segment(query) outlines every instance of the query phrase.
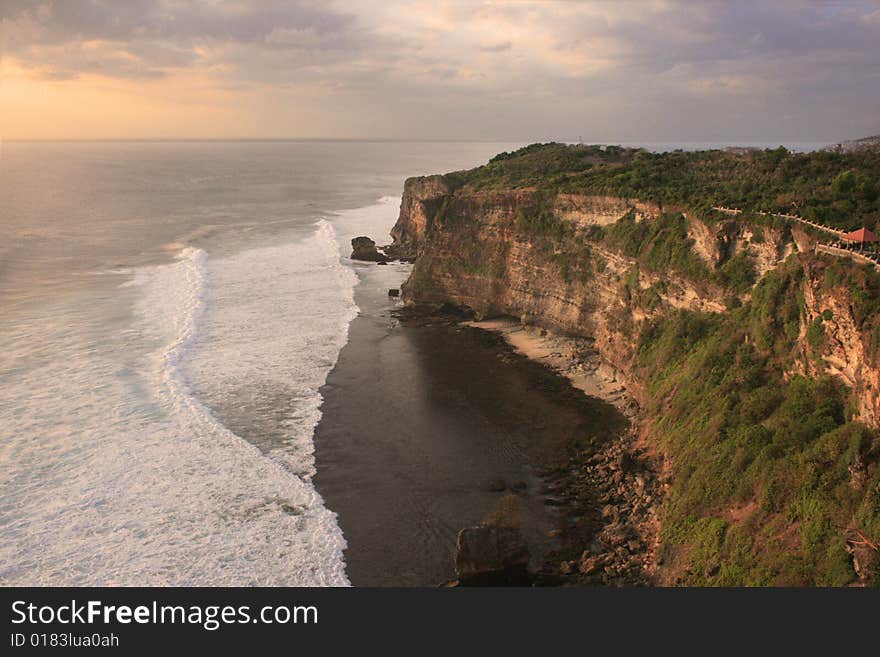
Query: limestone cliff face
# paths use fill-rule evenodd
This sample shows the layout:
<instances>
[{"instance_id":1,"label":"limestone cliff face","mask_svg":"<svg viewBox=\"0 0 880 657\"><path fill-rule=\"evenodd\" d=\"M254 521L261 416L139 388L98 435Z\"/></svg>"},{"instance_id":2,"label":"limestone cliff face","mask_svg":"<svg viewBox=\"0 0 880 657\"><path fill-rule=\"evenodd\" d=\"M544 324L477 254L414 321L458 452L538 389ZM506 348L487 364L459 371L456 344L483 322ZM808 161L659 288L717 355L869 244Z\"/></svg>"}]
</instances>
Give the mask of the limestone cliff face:
<instances>
[{"instance_id":1,"label":"limestone cliff face","mask_svg":"<svg viewBox=\"0 0 880 657\"><path fill-rule=\"evenodd\" d=\"M507 315L562 333L590 337L614 376L627 384L638 398L640 386L628 376L634 325L667 307L716 312L725 310L720 298L707 294L675 275L658 276L639 271L636 261L589 240L590 226L607 226L632 211L637 221L649 221L660 216L660 206L630 199L562 194L550 201L550 210L555 217L574 226L576 237L571 242L587 246L565 254L520 226L523 215L535 215L548 201L538 192L531 190L450 192L439 177L409 179L405 186L399 219L393 230L396 249L410 257L418 256L411 279L402 287L405 302L434 305L448 303L469 308L479 317ZM650 311L631 303L631 296L651 293L655 299Z\"/></svg>"},{"instance_id":2,"label":"limestone cliff face","mask_svg":"<svg viewBox=\"0 0 880 657\"><path fill-rule=\"evenodd\" d=\"M876 352L870 343L872 336L860 328L854 312L854 300L851 291L844 286L837 286L827 289L823 283L822 268L808 264L805 270L804 301L805 314L802 320L799 342L800 351L803 355L795 367L798 373L811 375L830 374L843 382L853 390L858 419L872 426L880 426L880 365ZM821 331L815 331L812 340L809 334L811 325L821 326Z\"/></svg>"},{"instance_id":3,"label":"limestone cliff face","mask_svg":"<svg viewBox=\"0 0 880 657\"><path fill-rule=\"evenodd\" d=\"M392 230L393 245L385 252L395 257L415 258L421 245L444 198L452 192L451 188L441 174L407 179L405 183L400 212L400 218Z\"/></svg>"},{"instance_id":4,"label":"limestone cliff face","mask_svg":"<svg viewBox=\"0 0 880 657\"><path fill-rule=\"evenodd\" d=\"M528 190L520 190L500 192L473 192L456 195L446 178L440 175L409 178L405 181L399 217L391 232L394 242L393 247L406 252L408 256L415 257L424 243L433 226L433 222L444 200L455 198L457 203L470 205L473 210L495 213L533 207L536 200L536 192ZM580 226L597 225L602 226L612 224L629 211L633 211L637 220L657 218L661 211L659 204L624 198L570 194L558 194L554 200L553 211L560 218Z\"/></svg>"},{"instance_id":5,"label":"limestone cliff face","mask_svg":"<svg viewBox=\"0 0 880 657\"><path fill-rule=\"evenodd\" d=\"M606 227L631 212L637 221L651 221L660 217L660 206L631 199L567 194L549 198L540 191L525 189L502 191L454 190L441 175L407 180L398 221L391 233L396 239L391 251L417 259L410 279L404 284L402 293L405 303L435 305L449 303L471 309L478 318L505 315L561 333L589 338L614 376L638 399L643 400L643 384L632 375L634 344L641 323L671 309L726 313L725 292L708 282L697 285L671 272L641 272L636 260L605 246L596 236L597 227ZM820 360L803 357L796 368L803 373L816 374L827 372L837 377L857 392L860 418L871 425L880 424L880 372L853 317L851 302L842 288L832 295L821 291L821 281L807 273L804 292L805 308L800 351L807 355L806 336L808 325L828 309L832 318L823 323L827 338ZM688 233L694 252L713 269L739 254L748 253L760 278L793 253L813 247L809 239L798 231L729 220L710 226L692 216L688 218ZM567 225L571 231L564 241L547 237L523 219L544 213Z\"/></svg>"},{"instance_id":6,"label":"limestone cliff face","mask_svg":"<svg viewBox=\"0 0 880 657\"><path fill-rule=\"evenodd\" d=\"M608 225L613 223L628 212L634 212L637 221L659 217L661 211L660 206L654 203L643 202L637 199L626 199L604 196L593 196L573 194L560 194L555 198L553 212L562 219L582 225Z\"/></svg>"},{"instance_id":7,"label":"limestone cliff face","mask_svg":"<svg viewBox=\"0 0 880 657\"><path fill-rule=\"evenodd\" d=\"M756 271L758 278L777 266L792 253L800 250L792 232L786 228L763 226L754 226L744 222L733 220L728 220L710 227L705 223L692 215L687 217L689 222L688 235L693 241L694 251L712 267L720 266L725 261L744 252L754 258Z\"/></svg>"}]
</instances>

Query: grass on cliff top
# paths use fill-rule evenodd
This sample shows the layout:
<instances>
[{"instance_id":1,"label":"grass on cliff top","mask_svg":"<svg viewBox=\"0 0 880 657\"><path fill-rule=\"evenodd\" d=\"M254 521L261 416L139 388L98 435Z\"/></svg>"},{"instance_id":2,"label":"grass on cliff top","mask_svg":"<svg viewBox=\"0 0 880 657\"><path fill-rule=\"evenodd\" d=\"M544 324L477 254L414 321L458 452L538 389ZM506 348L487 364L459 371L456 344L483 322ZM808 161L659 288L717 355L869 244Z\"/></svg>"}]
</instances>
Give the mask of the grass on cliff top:
<instances>
[{"instance_id":1,"label":"grass on cliff top","mask_svg":"<svg viewBox=\"0 0 880 657\"><path fill-rule=\"evenodd\" d=\"M658 154L638 149L550 143L531 145L510 153L501 153L484 166L446 175L455 188L465 185L478 189L536 188L552 191L635 198L690 210L709 220L713 217L712 206L727 205L750 211L763 210L797 214L822 223L848 230L864 226L880 232L880 152L866 151L851 153L818 152L795 154L782 148L736 153L725 151L676 151Z\"/></svg>"},{"instance_id":2,"label":"grass on cliff top","mask_svg":"<svg viewBox=\"0 0 880 657\"><path fill-rule=\"evenodd\" d=\"M647 328L641 335L637 358L641 379L650 381L651 415L659 418L651 429L672 456L674 476L663 507L662 552L681 583L705 585L845 585L856 578L844 541L845 530L851 526L880 541L880 442L875 431L849 419L848 391L830 378L783 377L797 355L790 351L796 340L803 304L795 291L802 288L803 270L793 258L785 267L768 274L756 288L751 302L722 316L677 311ZM853 471L864 471L865 481L854 486Z\"/></svg>"}]
</instances>

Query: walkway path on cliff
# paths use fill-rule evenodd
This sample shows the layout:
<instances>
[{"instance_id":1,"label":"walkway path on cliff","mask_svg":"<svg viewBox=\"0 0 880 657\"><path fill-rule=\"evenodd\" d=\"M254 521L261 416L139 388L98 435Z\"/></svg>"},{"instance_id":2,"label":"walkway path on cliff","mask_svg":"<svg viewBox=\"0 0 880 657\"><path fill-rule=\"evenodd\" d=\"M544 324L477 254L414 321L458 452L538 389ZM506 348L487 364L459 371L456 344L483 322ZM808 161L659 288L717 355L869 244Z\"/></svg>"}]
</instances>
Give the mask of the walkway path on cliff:
<instances>
[{"instance_id":1,"label":"walkway path on cliff","mask_svg":"<svg viewBox=\"0 0 880 657\"><path fill-rule=\"evenodd\" d=\"M872 265L880 270L880 254L860 252L838 245L845 232L807 219L799 216L781 213L768 212L759 210L755 214L795 221L801 223L828 234L836 238L838 243L816 244L816 253L824 253L841 257L848 257L857 261ZM713 206L712 209L728 215L741 215L744 211L738 208L723 206Z\"/></svg>"}]
</instances>

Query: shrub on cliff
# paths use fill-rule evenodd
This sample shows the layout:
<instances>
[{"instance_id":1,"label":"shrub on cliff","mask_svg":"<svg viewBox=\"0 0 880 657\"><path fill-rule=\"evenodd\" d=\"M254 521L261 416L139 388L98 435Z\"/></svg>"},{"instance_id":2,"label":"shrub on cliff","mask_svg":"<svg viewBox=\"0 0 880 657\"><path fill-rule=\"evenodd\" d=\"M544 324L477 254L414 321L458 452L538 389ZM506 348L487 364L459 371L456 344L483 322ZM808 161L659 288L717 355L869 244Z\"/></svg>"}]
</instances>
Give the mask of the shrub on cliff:
<instances>
[{"instance_id":1,"label":"shrub on cliff","mask_svg":"<svg viewBox=\"0 0 880 657\"><path fill-rule=\"evenodd\" d=\"M757 277L753 256L745 252L741 252L726 261L720 268L717 273L716 280L723 286L736 292L746 292L751 289Z\"/></svg>"},{"instance_id":2,"label":"shrub on cliff","mask_svg":"<svg viewBox=\"0 0 880 657\"><path fill-rule=\"evenodd\" d=\"M791 348L780 348L790 320L799 316L790 292L804 274L793 264L758 284L752 301L724 317L679 311L653 323L643 332L637 356L641 379L651 382L652 414L658 418L651 431L673 457L674 475L663 509L662 551L671 570L681 583L739 585L844 585L856 578L843 538L845 529L854 523L875 538L880 538L879 467L869 454L876 434L862 425L848 420L844 409L848 391L830 378L785 377ZM871 482L853 486L851 467L868 462Z\"/></svg>"},{"instance_id":3,"label":"shrub on cliff","mask_svg":"<svg viewBox=\"0 0 880 657\"><path fill-rule=\"evenodd\" d=\"M808 153L791 153L783 149L744 152L710 151L652 153L639 149L549 143L531 145L510 153L502 153L482 167L455 174L456 185L470 185L476 188L534 188L546 190L635 198L688 209L707 219L712 216L711 206L730 205L750 211L763 210L798 214L817 221L848 230L863 226L880 229L880 153L868 151L841 153L823 151Z\"/></svg>"}]
</instances>

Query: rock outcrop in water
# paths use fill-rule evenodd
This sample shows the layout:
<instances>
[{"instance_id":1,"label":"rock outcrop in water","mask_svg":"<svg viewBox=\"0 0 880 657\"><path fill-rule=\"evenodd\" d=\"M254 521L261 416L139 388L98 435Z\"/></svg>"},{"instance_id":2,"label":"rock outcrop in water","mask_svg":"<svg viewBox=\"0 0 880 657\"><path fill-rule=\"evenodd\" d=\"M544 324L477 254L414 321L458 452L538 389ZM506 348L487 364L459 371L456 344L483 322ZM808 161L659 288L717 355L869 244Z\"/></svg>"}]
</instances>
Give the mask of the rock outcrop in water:
<instances>
[{"instance_id":1,"label":"rock outcrop in water","mask_svg":"<svg viewBox=\"0 0 880 657\"><path fill-rule=\"evenodd\" d=\"M351 242L353 250L350 257L354 260L366 261L384 263L388 261L387 257L378 251L375 241L365 236L360 236L352 239Z\"/></svg>"},{"instance_id":2,"label":"rock outcrop in water","mask_svg":"<svg viewBox=\"0 0 880 657\"><path fill-rule=\"evenodd\" d=\"M462 529L458 534L455 551L455 569L459 585L466 586L517 586L528 585L530 581L528 566L530 556L528 547L519 529L508 527L479 526Z\"/></svg>"}]
</instances>

